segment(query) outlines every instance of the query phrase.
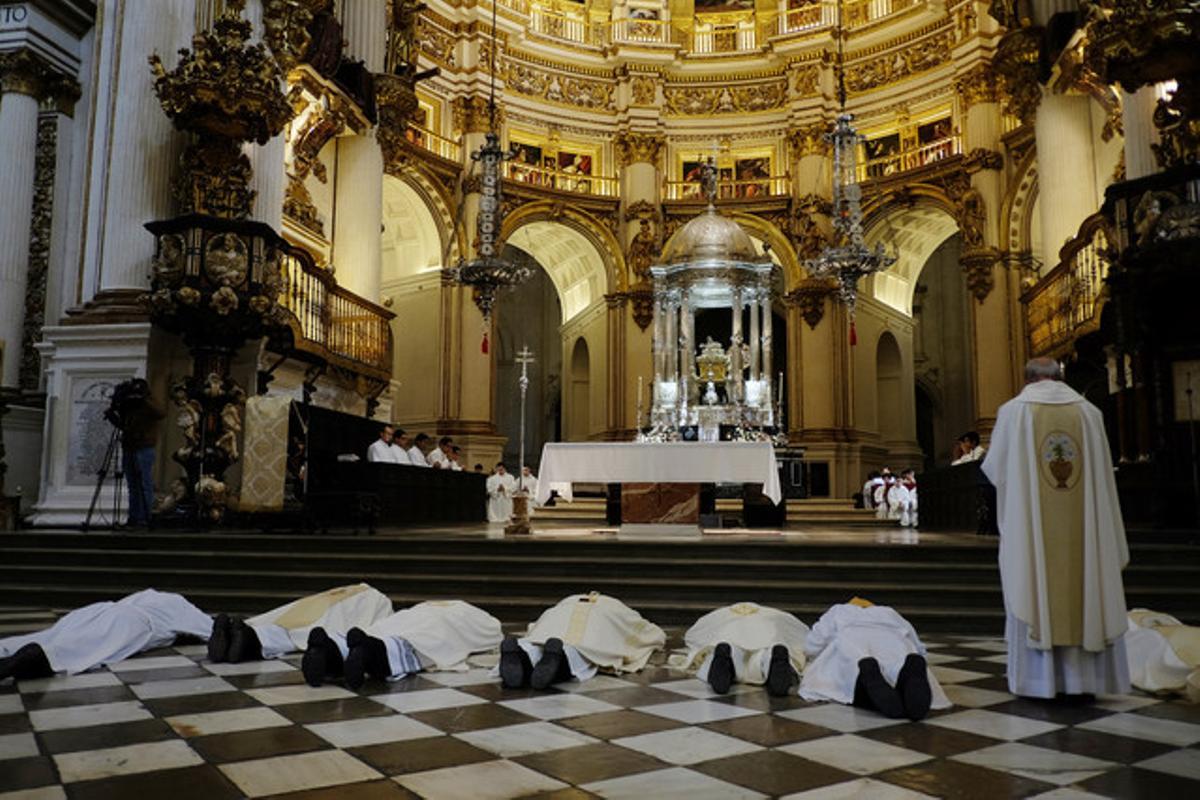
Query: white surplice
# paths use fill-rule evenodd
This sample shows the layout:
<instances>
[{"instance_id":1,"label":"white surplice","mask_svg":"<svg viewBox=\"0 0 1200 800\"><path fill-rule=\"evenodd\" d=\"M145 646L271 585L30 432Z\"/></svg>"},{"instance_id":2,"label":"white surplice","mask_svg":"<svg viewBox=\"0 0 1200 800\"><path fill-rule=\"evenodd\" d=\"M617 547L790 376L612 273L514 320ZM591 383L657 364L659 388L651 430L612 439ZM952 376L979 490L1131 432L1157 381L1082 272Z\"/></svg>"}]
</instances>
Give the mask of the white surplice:
<instances>
[{"instance_id":1,"label":"white surplice","mask_svg":"<svg viewBox=\"0 0 1200 800\"><path fill-rule=\"evenodd\" d=\"M486 489L488 496L488 505L487 514L489 522L508 522L512 515L512 497L516 490L516 481L512 475L507 472L503 474L493 474L486 480Z\"/></svg>"},{"instance_id":2,"label":"white surplice","mask_svg":"<svg viewBox=\"0 0 1200 800\"><path fill-rule=\"evenodd\" d=\"M406 452L410 464L421 467L429 467L429 464L424 453L416 445L412 445Z\"/></svg>"},{"instance_id":3,"label":"white surplice","mask_svg":"<svg viewBox=\"0 0 1200 800\"><path fill-rule=\"evenodd\" d=\"M861 659L871 657L877 660L884 678L893 686L907 656L914 653L925 656L925 647L911 624L892 608L884 606L861 607L850 603L834 605L824 613L808 634L805 647L808 663L803 673L799 691L800 697L812 701L826 700L848 704L852 703ZM928 677L932 693L932 709L948 708L951 704L933 673L929 670Z\"/></svg>"},{"instance_id":4,"label":"white surplice","mask_svg":"<svg viewBox=\"0 0 1200 800\"><path fill-rule=\"evenodd\" d=\"M689 651L683 660L673 660L671 666L683 669L698 665L697 678L707 680L713 649L720 643L730 644L736 682L763 685L766 681L772 648L779 643L787 647L793 668L800 674L805 666L805 643L810 628L792 614L750 602L744 602L713 610L699 619L685 632L684 641Z\"/></svg>"},{"instance_id":5,"label":"white surplice","mask_svg":"<svg viewBox=\"0 0 1200 800\"><path fill-rule=\"evenodd\" d=\"M1124 639L1132 686L1150 693L1185 693L1192 702L1200 702L1200 627L1183 625L1179 620L1167 614L1140 609L1129 611L1129 627Z\"/></svg>"},{"instance_id":6,"label":"white surplice","mask_svg":"<svg viewBox=\"0 0 1200 800\"><path fill-rule=\"evenodd\" d=\"M0 639L0 657L10 656L27 643L36 643L42 648L53 671L73 674L121 661L145 650L171 645L179 634L188 634L207 641L211 633L213 619L180 595L147 589L113 602L94 603L68 613L47 629L31 634Z\"/></svg>"},{"instance_id":7,"label":"white surplice","mask_svg":"<svg viewBox=\"0 0 1200 800\"><path fill-rule=\"evenodd\" d=\"M540 659L542 646L553 637L562 641L573 676L580 681L593 677L598 667L618 673L638 671L644 667L652 653L666 643L665 633L661 629L615 598L594 592L589 594L569 596L544 612L519 642L535 664Z\"/></svg>"},{"instance_id":8,"label":"white surplice","mask_svg":"<svg viewBox=\"0 0 1200 800\"><path fill-rule=\"evenodd\" d=\"M406 641L416 652L424 669L450 670L462 670L469 655L494 649L499 646L502 639L501 623L492 615L475 606L460 600L438 600L424 602L386 617L365 628L367 634L383 641L388 650L391 678L400 677L412 670L403 658L400 640Z\"/></svg>"},{"instance_id":9,"label":"white surplice","mask_svg":"<svg viewBox=\"0 0 1200 800\"><path fill-rule=\"evenodd\" d=\"M385 442L381 439L378 439L370 445L367 452L367 461L374 463L397 463L396 455L393 447L390 443Z\"/></svg>"},{"instance_id":10,"label":"white surplice","mask_svg":"<svg viewBox=\"0 0 1200 800\"><path fill-rule=\"evenodd\" d=\"M365 583L360 583L336 588L302 598L245 621L254 630L260 641L263 658L276 658L291 652L306 649L309 632L315 627L322 627L330 634L343 634L353 627L365 628L392 613L392 604L388 597Z\"/></svg>"},{"instance_id":11,"label":"white surplice","mask_svg":"<svg viewBox=\"0 0 1200 800\"><path fill-rule=\"evenodd\" d=\"M1013 694L1050 699L1059 693L1078 694L1125 693L1129 687L1128 665L1121 641L1128 627L1121 572L1129 558L1102 413L1061 381L1045 380L1028 384L1018 396L1000 407L982 470L996 488L1000 538L999 561L1007 616L1008 682ZM1080 552L1071 554L1074 564L1048 563L1047 548L1062 541L1060 530L1043 531L1042 498L1060 490L1081 491L1082 534ZM1064 644L1051 622L1052 590L1068 571L1068 565L1081 573L1080 626L1076 643ZM1037 442L1037 432L1052 418L1054 429ZM1064 478L1054 475L1049 465L1069 465Z\"/></svg>"}]
</instances>

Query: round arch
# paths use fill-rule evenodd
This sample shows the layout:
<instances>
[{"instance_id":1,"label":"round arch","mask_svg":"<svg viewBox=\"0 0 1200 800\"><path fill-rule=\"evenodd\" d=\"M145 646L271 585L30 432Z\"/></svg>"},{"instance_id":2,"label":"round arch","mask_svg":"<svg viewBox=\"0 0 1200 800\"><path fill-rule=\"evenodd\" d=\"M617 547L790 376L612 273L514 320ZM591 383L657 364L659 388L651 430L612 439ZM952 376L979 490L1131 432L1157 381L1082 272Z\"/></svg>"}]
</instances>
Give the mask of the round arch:
<instances>
[{"instance_id":1,"label":"round arch","mask_svg":"<svg viewBox=\"0 0 1200 800\"><path fill-rule=\"evenodd\" d=\"M913 296L921 272L932 254L944 243L959 231L959 225L945 196L939 192L918 193L915 202L893 203L876 206L868 216L864 226L864 238L869 247L882 243L890 251L897 255L897 262L883 272L878 273L867 280L864 293L878 301L911 317Z\"/></svg>"},{"instance_id":2,"label":"round arch","mask_svg":"<svg viewBox=\"0 0 1200 800\"><path fill-rule=\"evenodd\" d=\"M565 227L587 242L599 259L603 276L600 295L625 291L628 285L623 250L616 238L601 220L585 212L564 207L559 203L540 201L522 205L505 216L500 234L500 240L520 247L512 238L513 234L531 223L546 222ZM540 263L549 270L550 265L539 259Z\"/></svg>"},{"instance_id":3,"label":"round arch","mask_svg":"<svg viewBox=\"0 0 1200 800\"><path fill-rule=\"evenodd\" d=\"M407 185L426 207L436 224L440 245L440 253L446 254L446 263L455 263L466 251L467 239L463 227L455 224L454 198L444 184L422 164L413 162L400 169L387 169L384 182L385 192L390 179Z\"/></svg>"},{"instance_id":4,"label":"round arch","mask_svg":"<svg viewBox=\"0 0 1200 800\"><path fill-rule=\"evenodd\" d=\"M876 370L876 400L877 430L885 442L902 439L904 429L902 415L903 404L902 394L903 362L900 347L894 334L885 330L880 335L876 344L875 362Z\"/></svg>"},{"instance_id":5,"label":"round arch","mask_svg":"<svg viewBox=\"0 0 1200 800\"><path fill-rule=\"evenodd\" d=\"M1035 260L1041 260L1041 226L1038 214L1039 186L1036 153L1031 150L1017 167L1001 205L1000 216L1000 250L1013 255L1028 254Z\"/></svg>"},{"instance_id":6,"label":"round arch","mask_svg":"<svg viewBox=\"0 0 1200 800\"><path fill-rule=\"evenodd\" d=\"M590 377L591 359L586 337L578 336L572 347L569 369L570 401L570 416L567 433L567 440L578 441L586 440L590 432Z\"/></svg>"}]
</instances>

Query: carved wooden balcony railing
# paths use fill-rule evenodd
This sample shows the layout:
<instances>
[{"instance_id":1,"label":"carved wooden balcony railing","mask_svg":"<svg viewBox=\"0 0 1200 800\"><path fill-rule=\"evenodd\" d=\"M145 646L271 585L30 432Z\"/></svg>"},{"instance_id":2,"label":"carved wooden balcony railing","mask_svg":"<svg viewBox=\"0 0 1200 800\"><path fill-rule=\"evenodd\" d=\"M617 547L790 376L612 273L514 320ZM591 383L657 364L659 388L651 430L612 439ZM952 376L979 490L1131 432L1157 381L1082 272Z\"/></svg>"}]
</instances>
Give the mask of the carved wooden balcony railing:
<instances>
[{"instance_id":1,"label":"carved wooden balcony railing","mask_svg":"<svg viewBox=\"0 0 1200 800\"><path fill-rule=\"evenodd\" d=\"M864 181L884 178L934 164L961 153L961 141L959 136L953 135L912 148L869 160L864 159L858 164L859 180Z\"/></svg>"},{"instance_id":2,"label":"carved wooden balcony railing","mask_svg":"<svg viewBox=\"0 0 1200 800\"><path fill-rule=\"evenodd\" d=\"M504 164L504 175L511 183L506 185L518 183L532 187L540 187L565 192L614 197L618 195L618 182L615 177L582 173L569 167L563 168L549 168L507 160Z\"/></svg>"},{"instance_id":3,"label":"carved wooden balcony railing","mask_svg":"<svg viewBox=\"0 0 1200 800\"><path fill-rule=\"evenodd\" d=\"M386 383L391 377L393 341L390 323L395 315L390 311L338 285L331 271L317 267L310 254L302 248L287 246L282 255L281 272L284 283L280 301L291 317L288 321L292 332L291 349L300 354L373 381Z\"/></svg>"},{"instance_id":4,"label":"carved wooden balcony railing","mask_svg":"<svg viewBox=\"0 0 1200 800\"><path fill-rule=\"evenodd\" d=\"M773 176L738 180L726 179L718 180L717 193L717 200L747 199L788 195L790 191L790 177L786 174ZM665 181L665 199L669 201L680 200L694 200L702 198L702 188L696 180L685 181Z\"/></svg>"},{"instance_id":5,"label":"carved wooden balcony railing","mask_svg":"<svg viewBox=\"0 0 1200 800\"><path fill-rule=\"evenodd\" d=\"M423 126L410 122L405 133L406 140L415 146L456 164L462 164L462 150L460 141L454 140L441 135Z\"/></svg>"},{"instance_id":6,"label":"carved wooden balcony railing","mask_svg":"<svg viewBox=\"0 0 1200 800\"><path fill-rule=\"evenodd\" d=\"M1078 338L1099 328L1102 292L1112 259L1114 237L1108 220L1099 212L1084 221L1075 237L1068 241L1060 251L1060 261L1021 297L1026 310L1026 326L1030 353L1034 356L1059 356Z\"/></svg>"}]
</instances>

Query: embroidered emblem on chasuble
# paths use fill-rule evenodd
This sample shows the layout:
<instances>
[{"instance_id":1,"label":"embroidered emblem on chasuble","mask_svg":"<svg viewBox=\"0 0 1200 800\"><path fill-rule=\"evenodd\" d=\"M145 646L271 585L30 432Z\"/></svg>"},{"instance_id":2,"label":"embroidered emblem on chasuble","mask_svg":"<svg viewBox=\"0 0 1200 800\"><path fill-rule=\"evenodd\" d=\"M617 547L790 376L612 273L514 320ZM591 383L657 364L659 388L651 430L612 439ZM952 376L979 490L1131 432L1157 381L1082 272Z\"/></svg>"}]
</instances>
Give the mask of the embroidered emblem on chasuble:
<instances>
[{"instance_id":1,"label":"embroidered emblem on chasuble","mask_svg":"<svg viewBox=\"0 0 1200 800\"><path fill-rule=\"evenodd\" d=\"M1085 495L1082 481L1084 466L1082 446L1083 434L1081 413L1074 404L1035 404L1032 409L1034 440L1037 444L1039 482L1039 512L1045 557L1047 597L1052 646L1080 646L1083 638L1084 508Z\"/></svg>"}]
</instances>

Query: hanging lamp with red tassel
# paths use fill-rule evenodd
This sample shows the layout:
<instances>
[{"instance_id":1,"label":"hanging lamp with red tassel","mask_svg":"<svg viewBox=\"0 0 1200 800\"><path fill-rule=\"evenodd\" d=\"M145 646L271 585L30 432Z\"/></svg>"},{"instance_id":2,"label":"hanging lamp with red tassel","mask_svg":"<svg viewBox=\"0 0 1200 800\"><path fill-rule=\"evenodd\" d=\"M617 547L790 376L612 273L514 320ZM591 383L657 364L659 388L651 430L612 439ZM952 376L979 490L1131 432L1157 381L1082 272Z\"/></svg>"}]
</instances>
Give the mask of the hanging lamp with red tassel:
<instances>
[{"instance_id":1,"label":"hanging lamp with red tassel","mask_svg":"<svg viewBox=\"0 0 1200 800\"><path fill-rule=\"evenodd\" d=\"M488 333L485 331L482 336L481 347L481 353L485 355L489 353L489 344Z\"/></svg>"},{"instance_id":2,"label":"hanging lamp with red tassel","mask_svg":"<svg viewBox=\"0 0 1200 800\"><path fill-rule=\"evenodd\" d=\"M857 337L855 323L853 319L850 323L849 334L849 343L852 347L857 345Z\"/></svg>"}]
</instances>

